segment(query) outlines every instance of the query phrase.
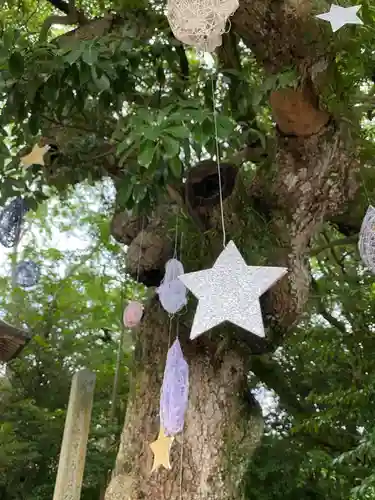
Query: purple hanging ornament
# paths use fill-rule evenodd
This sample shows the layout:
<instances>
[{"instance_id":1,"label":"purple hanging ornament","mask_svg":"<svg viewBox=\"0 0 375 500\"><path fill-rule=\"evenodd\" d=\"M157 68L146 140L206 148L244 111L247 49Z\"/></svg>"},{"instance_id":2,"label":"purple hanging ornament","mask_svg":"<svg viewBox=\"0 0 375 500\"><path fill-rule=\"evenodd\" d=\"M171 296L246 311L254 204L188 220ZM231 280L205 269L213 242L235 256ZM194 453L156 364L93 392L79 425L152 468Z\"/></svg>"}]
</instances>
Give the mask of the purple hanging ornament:
<instances>
[{"instance_id":1,"label":"purple hanging ornament","mask_svg":"<svg viewBox=\"0 0 375 500\"><path fill-rule=\"evenodd\" d=\"M161 305L169 314L174 314L181 310L187 303L187 290L184 284L177 277L185 273L182 263L176 259L169 259L166 264L165 276L157 291Z\"/></svg>"},{"instance_id":2,"label":"purple hanging ornament","mask_svg":"<svg viewBox=\"0 0 375 500\"><path fill-rule=\"evenodd\" d=\"M16 265L15 274L15 279L17 284L21 287L26 289L34 286L39 281L40 275L40 269L39 265L32 261L23 261Z\"/></svg>"},{"instance_id":3,"label":"purple hanging ornament","mask_svg":"<svg viewBox=\"0 0 375 500\"><path fill-rule=\"evenodd\" d=\"M4 247L9 248L13 247L18 242L20 235L24 214L28 211L25 202L21 197L17 197L5 207L0 214L0 242Z\"/></svg>"},{"instance_id":4,"label":"purple hanging ornament","mask_svg":"<svg viewBox=\"0 0 375 500\"><path fill-rule=\"evenodd\" d=\"M182 431L184 426L184 418L188 402L189 380L189 372L188 365L183 356L179 340L177 338L168 352L160 398L160 424L165 430L166 436L172 436Z\"/></svg>"}]
</instances>

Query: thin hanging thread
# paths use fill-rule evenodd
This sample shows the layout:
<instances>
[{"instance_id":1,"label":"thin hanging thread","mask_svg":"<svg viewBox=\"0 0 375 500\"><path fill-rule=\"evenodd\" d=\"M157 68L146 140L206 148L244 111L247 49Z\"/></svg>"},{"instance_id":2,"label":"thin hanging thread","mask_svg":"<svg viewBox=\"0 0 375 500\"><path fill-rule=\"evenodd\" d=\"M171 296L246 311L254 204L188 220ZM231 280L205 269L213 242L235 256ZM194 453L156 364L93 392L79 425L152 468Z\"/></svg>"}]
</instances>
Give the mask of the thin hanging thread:
<instances>
[{"instance_id":1,"label":"thin hanging thread","mask_svg":"<svg viewBox=\"0 0 375 500\"><path fill-rule=\"evenodd\" d=\"M175 242L174 249L173 258L177 258L177 252L178 234L178 230L179 214L177 214L176 217L175 237Z\"/></svg>"},{"instance_id":2,"label":"thin hanging thread","mask_svg":"<svg viewBox=\"0 0 375 500\"><path fill-rule=\"evenodd\" d=\"M137 269L137 279L136 277L137 282L139 281L140 267L140 263L142 255L143 250L142 245L143 245L144 229L144 217L142 217L141 230L141 234L140 243L138 260Z\"/></svg>"},{"instance_id":3,"label":"thin hanging thread","mask_svg":"<svg viewBox=\"0 0 375 500\"><path fill-rule=\"evenodd\" d=\"M184 441L184 428L182 431L180 455L180 468L179 489L179 500L182 500L182 494L183 472L183 463ZM180 245L180 253L179 257L181 262L182 262L182 257L183 237L183 233L181 230ZM176 332L176 337L178 340L179 336L179 316L177 317Z\"/></svg>"},{"instance_id":4,"label":"thin hanging thread","mask_svg":"<svg viewBox=\"0 0 375 500\"><path fill-rule=\"evenodd\" d=\"M221 219L223 238L223 246L225 249L226 243L226 236L224 214L223 202L222 189L222 185L220 164L220 160L219 141L218 134L217 119L215 101L214 75L213 74L211 78L212 90L213 112L214 124L215 135L216 149L216 155L218 176L219 186L220 206L221 214Z\"/></svg>"},{"instance_id":5,"label":"thin hanging thread","mask_svg":"<svg viewBox=\"0 0 375 500\"><path fill-rule=\"evenodd\" d=\"M175 316L171 314L169 317L169 326L168 343L168 350L170 349L171 341L172 322L174 317ZM168 353L167 354L168 356Z\"/></svg>"},{"instance_id":6,"label":"thin hanging thread","mask_svg":"<svg viewBox=\"0 0 375 500\"><path fill-rule=\"evenodd\" d=\"M181 440L180 459L180 469L179 488L179 496L180 500L182 500L182 493L183 473L183 462L184 442L184 430L182 430Z\"/></svg>"}]
</instances>

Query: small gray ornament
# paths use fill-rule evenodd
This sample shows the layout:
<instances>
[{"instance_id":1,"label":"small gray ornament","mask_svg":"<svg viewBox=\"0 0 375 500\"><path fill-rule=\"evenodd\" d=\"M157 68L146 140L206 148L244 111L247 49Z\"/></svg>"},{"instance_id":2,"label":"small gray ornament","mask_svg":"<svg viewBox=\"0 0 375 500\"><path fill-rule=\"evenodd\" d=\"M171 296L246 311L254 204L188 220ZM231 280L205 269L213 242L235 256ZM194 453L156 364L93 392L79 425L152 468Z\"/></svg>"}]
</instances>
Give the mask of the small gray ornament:
<instances>
[{"instance_id":1,"label":"small gray ornament","mask_svg":"<svg viewBox=\"0 0 375 500\"><path fill-rule=\"evenodd\" d=\"M21 261L16 267L15 274L15 278L16 282L20 287L25 288L30 288L34 286L39 281L40 273L40 269L39 265L32 261Z\"/></svg>"}]
</instances>

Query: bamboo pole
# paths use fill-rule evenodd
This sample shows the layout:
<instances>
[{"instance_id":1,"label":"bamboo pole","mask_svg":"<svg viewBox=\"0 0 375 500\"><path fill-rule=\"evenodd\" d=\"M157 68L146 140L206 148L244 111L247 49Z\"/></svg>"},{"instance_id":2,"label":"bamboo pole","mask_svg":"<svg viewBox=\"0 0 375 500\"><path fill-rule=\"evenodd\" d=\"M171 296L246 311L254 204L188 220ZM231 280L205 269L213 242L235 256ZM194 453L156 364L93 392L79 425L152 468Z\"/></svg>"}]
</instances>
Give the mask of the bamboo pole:
<instances>
[{"instance_id":1,"label":"bamboo pole","mask_svg":"<svg viewBox=\"0 0 375 500\"><path fill-rule=\"evenodd\" d=\"M90 425L95 382L95 374L87 370L83 370L76 373L73 377L61 449L53 500L79 500L80 498L85 463L87 443Z\"/></svg>"}]
</instances>

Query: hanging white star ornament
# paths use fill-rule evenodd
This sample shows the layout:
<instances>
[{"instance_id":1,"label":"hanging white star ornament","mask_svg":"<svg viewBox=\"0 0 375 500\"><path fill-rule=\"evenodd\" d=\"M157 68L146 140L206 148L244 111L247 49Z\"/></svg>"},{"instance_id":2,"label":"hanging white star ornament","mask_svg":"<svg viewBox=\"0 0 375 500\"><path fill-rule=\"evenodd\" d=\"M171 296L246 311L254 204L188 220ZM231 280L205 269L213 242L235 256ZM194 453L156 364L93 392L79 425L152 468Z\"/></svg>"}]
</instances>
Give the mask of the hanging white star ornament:
<instances>
[{"instance_id":1,"label":"hanging white star ornament","mask_svg":"<svg viewBox=\"0 0 375 500\"><path fill-rule=\"evenodd\" d=\"M356 15L361 6L359 5L348 7L347 8L332 4L329 12L322 14L317 15L316 17L323 20L330 22L333 32L335 32L342 27L347 24L356 24L363 25L362 20Z\"/></svg>"},{"instance_id":2,"label":"hanging white star ornament","mask_svg":"<svg viewBox=\"0 0 375 500\"><path fill-rule=\"evenodd\" d=\"M192 340L204 332L226 321L230 322L261 337L265 337L262 315L259 301L259 297L283 276L287 273L287 269L282 267L258 267L248 266L245 262L233 241L230 241L219 256L211 269L179 275L179 278L185 285L199 300L190 336Z\"/></svg>"}]
</instances>

